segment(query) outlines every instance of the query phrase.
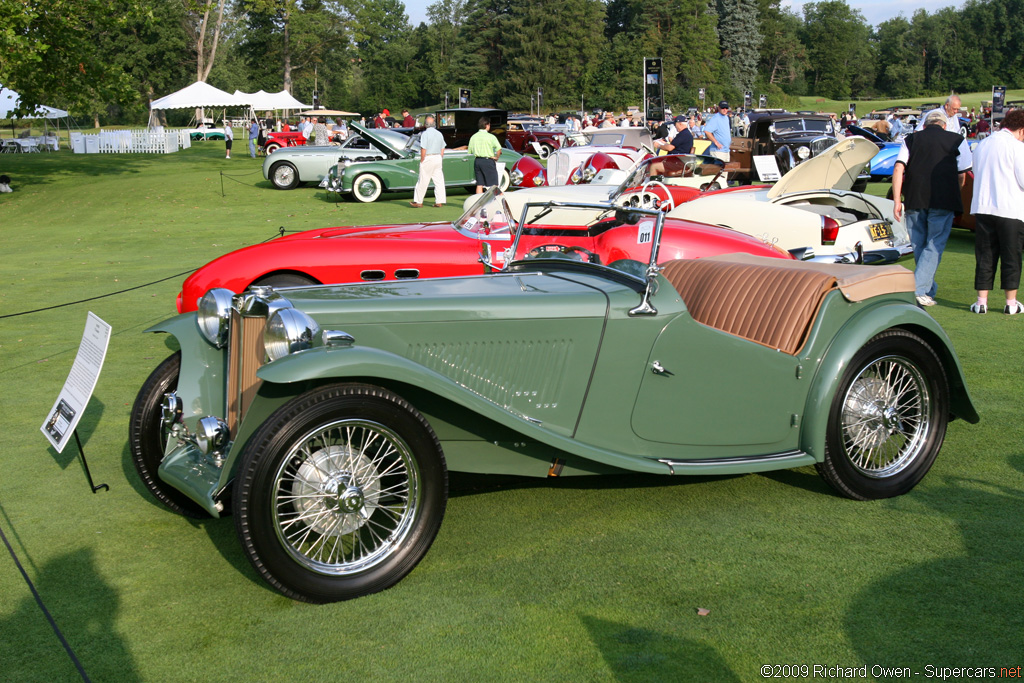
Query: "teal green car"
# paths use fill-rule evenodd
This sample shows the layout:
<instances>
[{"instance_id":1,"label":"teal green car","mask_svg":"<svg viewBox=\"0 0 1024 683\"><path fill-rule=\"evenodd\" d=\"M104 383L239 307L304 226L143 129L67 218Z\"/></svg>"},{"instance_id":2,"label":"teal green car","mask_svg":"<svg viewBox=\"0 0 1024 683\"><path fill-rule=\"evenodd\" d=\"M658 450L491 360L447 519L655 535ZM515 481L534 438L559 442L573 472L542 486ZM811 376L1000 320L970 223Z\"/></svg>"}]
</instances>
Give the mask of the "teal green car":
<instances>
[{"instance_id":1,"label":"teal green car","mask_svg":"<svg viewBox=\"0 0 1024 683\"><path fill-rule=\"evenodd\" d=\"M499 255L484 241L480 260L492 271L480 276L285 288L253 287L241 294L214 288L202 297L198 311L174 317L148 330L174 335L181 350L161 363L142 386L131 413L130 440L134 464L148 491L174 511L193 516L233 514L238 537L255 570L274 588L296 600L326 602L363 596L393 586L425 556L442 523L449 471L542 477L645 473L653 476L732 475L813 465L840 496L864 500L906 494L924 477L938 455L950 418L978 422L958 359L943 329L913 301L913 275L903 267L820 264L734 254L694 260L658 260L663 214L601 205L527 204L517 221L494 190L484 194L467 216L483 229L515 230L513 247ZM647 261L619 259L607 263L585 247L543 243L510 264L523 224L537 224L547 213L586 212L590 232L622 226L651 252Z\"/></svg>"},{"instance_id":2,"label":"teal green car","mask_svg":"<svg viewBox=\"0 0 1024 683\"><path fill-rule=\"evenodd\" d=\"M368 161L343 160L331 168L320 184L321 188L344 195L350 195L359 202L374 202L385 192L411 191L418 181L420 158L419 135L411 136L405 145L398 145L393 138L380 135L373 129L368 129L358 124L352 124L352 128L387 158ZM453 150L445 150L442 165L446 188L475 188L474 159L465 149ZM499 161L504 167L499 176L499 188L506 191L510 183L510 171L522 155L509 149L503 149Z\"/></svg>"}]
</instances>

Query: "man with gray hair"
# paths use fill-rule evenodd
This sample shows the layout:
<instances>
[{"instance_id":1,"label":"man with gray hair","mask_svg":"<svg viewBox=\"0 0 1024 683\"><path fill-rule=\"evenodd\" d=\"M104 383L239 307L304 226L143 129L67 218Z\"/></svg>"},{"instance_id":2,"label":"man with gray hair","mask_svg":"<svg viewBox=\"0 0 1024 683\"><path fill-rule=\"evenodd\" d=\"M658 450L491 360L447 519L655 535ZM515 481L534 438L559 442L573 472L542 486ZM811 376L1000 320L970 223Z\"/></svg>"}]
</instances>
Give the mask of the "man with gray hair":
<instances>
[{"instance_id":1,"label":"man with gray hair","mask_svg":"<svg viewBox=\"0 0 1024 683\"><path fill-rule=\"evenodd\" d=\"M947 120L944 111L936 110L925 115L923 130L907 136L902 143L894 166L893 183L894 216L899 221L906 206L906 222L914 252L915 268L915 297L920 306L933 306L937 288L934 278L951 230L954 213L963 211L960 190L964 183L966 172L972 167L972 155L965 139L960 135L946 130Z\"/></svg>"},{"instance_id":2,"label":"man with gray hair","mask_svg":"<svg viewBox=\"0 0 1024 683\"><path fill-rule=\"evenodd\" d=\"M958 116L961 105L961 100L959 96L955 95L950 95L946 100L943 106L929 111L922 115L915 131L922 131L927 124L927 117L935 113L942 113L947 120L945 130L951 132L963 135Z\"/></svg>"},{"instance_id":3,"label":"man with gray hair","mask_svg":"<svg viewBox=\"0 0 1024 683\"><path fill-rule=\"evenodd\" d=\"M428 114L425 119L426 128L420 136L420 163L418 180L414 190L414 196L410 206L417 208L422 207L429 184L432 180L434 184L435 200L434 207L442 207L446 201L446 191L443 170L443 159L446 143L441 133L436 129L434 116Z\"/></svg>"}]
</instances>

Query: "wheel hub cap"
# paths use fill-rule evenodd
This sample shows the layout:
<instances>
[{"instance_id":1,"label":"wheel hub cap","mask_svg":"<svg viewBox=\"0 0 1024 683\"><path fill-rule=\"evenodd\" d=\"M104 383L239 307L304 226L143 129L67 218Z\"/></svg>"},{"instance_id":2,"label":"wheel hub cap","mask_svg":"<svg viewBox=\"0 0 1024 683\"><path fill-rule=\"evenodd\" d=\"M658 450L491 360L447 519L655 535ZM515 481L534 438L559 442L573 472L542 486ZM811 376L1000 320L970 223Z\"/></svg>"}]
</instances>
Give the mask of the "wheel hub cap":
<instances>
[{"instance_id":1,"label":"wheel hub cap","mask_svg":"<svg viewBox=\"0 0 1024 683\"><path fill-rule=\"evenodd\" d=\"M347 446L328 446L313 453L299 468L291 488L296 501L295 505L300 515L307 520L306 524L319 534L330 536L341 536L352 532L361 527L376 508L380 496L379 477L376 469L365 454L357 453Z\"/></svg>"}]
</instances>

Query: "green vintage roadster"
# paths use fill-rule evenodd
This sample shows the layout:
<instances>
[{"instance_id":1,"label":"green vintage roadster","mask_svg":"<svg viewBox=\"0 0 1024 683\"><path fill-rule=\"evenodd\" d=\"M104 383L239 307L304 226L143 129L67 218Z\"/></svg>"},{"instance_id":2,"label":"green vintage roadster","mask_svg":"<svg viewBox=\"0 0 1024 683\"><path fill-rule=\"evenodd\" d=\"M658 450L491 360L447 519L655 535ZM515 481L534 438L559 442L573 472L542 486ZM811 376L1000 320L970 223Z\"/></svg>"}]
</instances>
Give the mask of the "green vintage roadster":
<instances>
[{"instance_id":1,"label":"green vintage roadster","mask_svg":"<svg viewBox=\"0 0 1024 683\"><path fill-rule=\"evenodd\" d=\"M357 123L350 126L387 158L368 161L355 161L344 159L331 168L319 185L330 192L348 195L360 202L374 202L385 192L413 190L418 180L420 160L419 135L411 136L405 144L397 144L394 138L379 135L377 131L365 128ZM446 188L466 188L471 190L475 187L474 158L465 149L445 150L442 162ZM499 161L504 167L499 176L499 189L506 190L510 184L510 171L522 155L509 149L503 149Z\"/></svg>"},{"instance_id":2,"label":"green vintage roadster","mask_svg":"<svg viewBox=\"0 0 1024 683\"><path fill-rule=\"evenodd\" d=\"M170 509L191 516L233 513L238 537L253 566L267 582L294 599L321 603L363 596L393 586L423 558L439 530L446 505L448 471L548 477L639 472L653 475L734 474L813 465L840 495L863 500L909 492L934 464L951 417L978 420L951 342L933 318L913 304L913 274L901 267L816 264L739 255L657 263L663 215L656 211L573 205L527 205L516 222L498 197L488 219L512 227L538 223L545 212L579 210L634 226L637 245L649 245L650 259L601 261L587 249L547 244L510 263L485 247L480 259L494 272L479 276L276 289L258 286L238 295L216 288L204 295L197 312L174 317L150 329L174 335L181 349L161 363L143 385L132 410L130 440L134 463L146 487Z\"/></svg>"}]
</instances>

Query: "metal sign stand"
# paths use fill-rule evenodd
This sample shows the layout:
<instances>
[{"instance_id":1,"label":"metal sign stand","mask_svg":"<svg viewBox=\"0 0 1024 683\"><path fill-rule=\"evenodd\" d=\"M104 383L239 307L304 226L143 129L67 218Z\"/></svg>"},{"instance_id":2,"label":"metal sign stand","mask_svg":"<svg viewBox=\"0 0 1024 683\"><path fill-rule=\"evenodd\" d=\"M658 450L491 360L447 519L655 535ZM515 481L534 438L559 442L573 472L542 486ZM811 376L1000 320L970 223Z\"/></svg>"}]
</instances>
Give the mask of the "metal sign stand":
<instances>
[{"instance_id":1,"label":"metal sign stand","mask_svg":"<svg viewBox=\"0 0 1024 683\"><path fill-rule=\"evenodd\" d=\"M104 483L97 485L94 484L86 459L82 445L76 428L73 433L79 452L80 458L87 477L88 483L94 493L100 490L109 490L109 486Z\"/></svg>"}]
</instances>

